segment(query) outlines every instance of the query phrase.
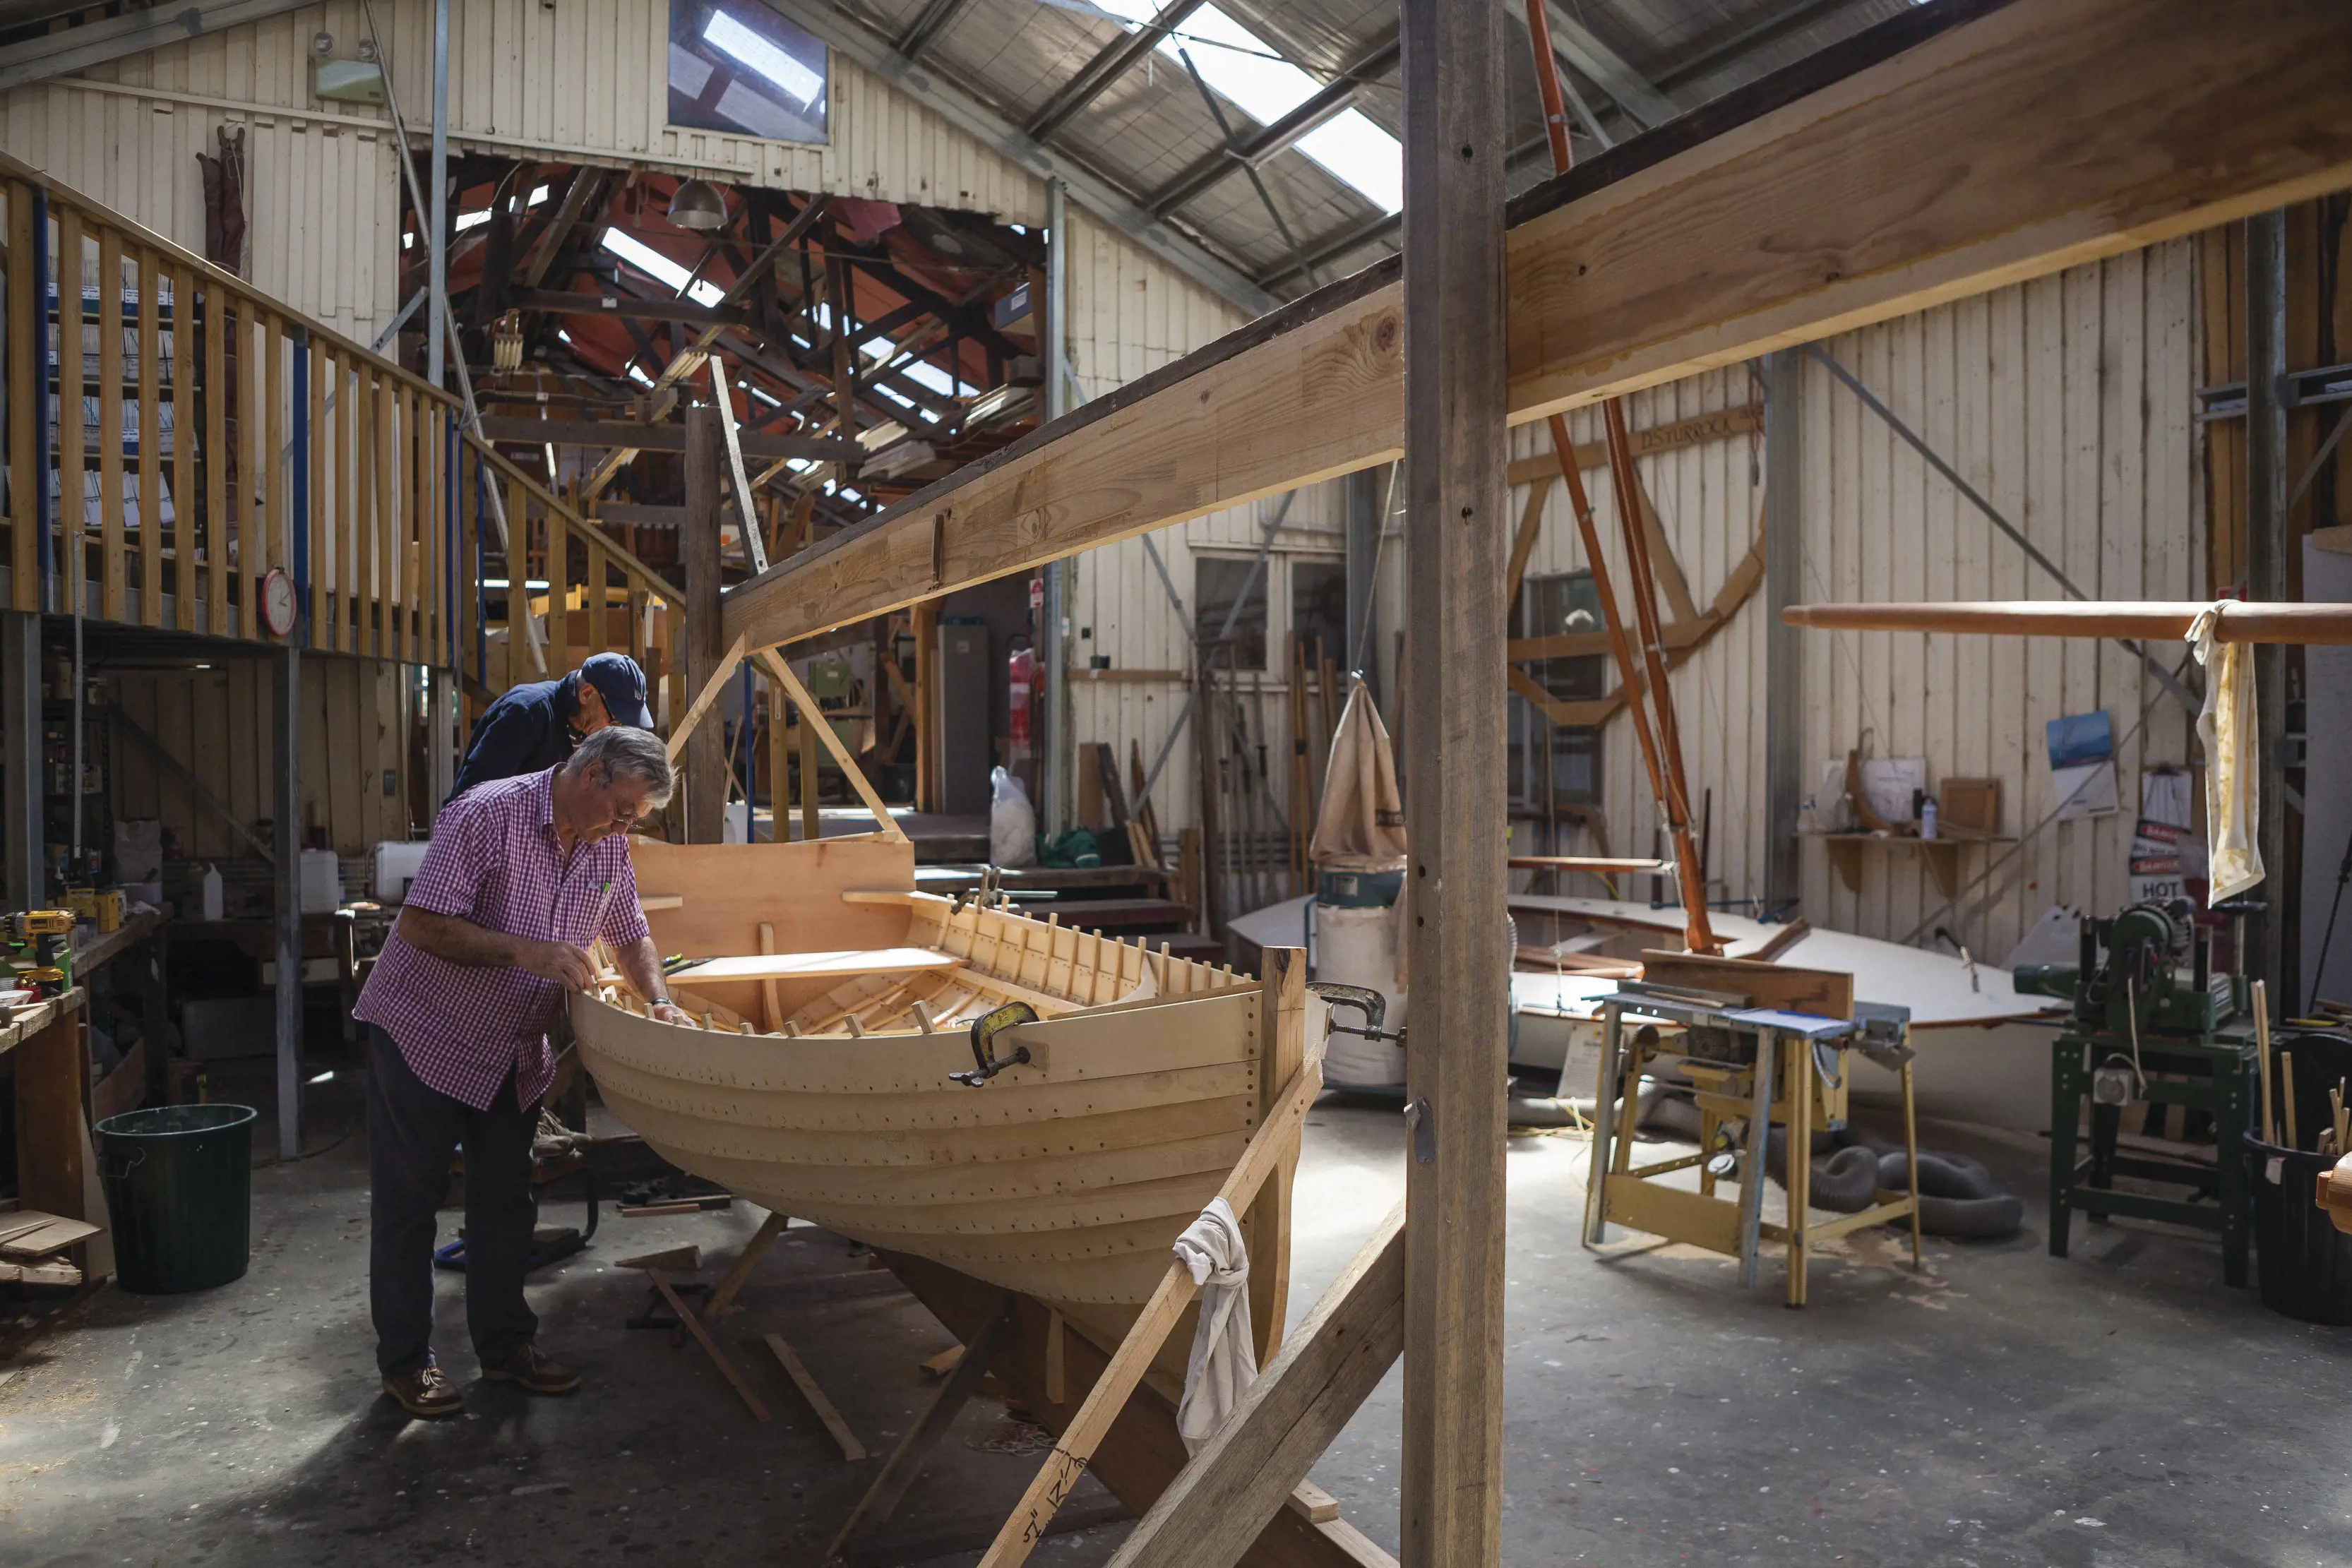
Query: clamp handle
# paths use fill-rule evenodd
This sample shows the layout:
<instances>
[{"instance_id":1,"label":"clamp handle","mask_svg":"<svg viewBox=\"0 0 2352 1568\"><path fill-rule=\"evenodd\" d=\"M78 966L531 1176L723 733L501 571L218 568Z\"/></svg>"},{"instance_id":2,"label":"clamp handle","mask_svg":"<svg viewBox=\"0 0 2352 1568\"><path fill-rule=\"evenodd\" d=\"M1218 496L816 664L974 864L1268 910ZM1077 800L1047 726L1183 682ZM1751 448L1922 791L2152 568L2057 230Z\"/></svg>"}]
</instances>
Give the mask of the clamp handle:
<instances>
[{"instance_id":1,"label":"clamp handle","mask_svg":"<svg viewBox=\"0 0 2352 1568\"><path fill-rule=\"evenodd\" d=\"M1381 992L1370 988L1336 982L1309 981L1307 988L1323 998L1328 1007L1353 1007L1365 1018L1365 1027L1359 1028L1327 1019L1327 1032L1343 1032L1371 1040L1403 1043L1406 1030L1384 1031L1381 1027L1385 1020L1387 998Z\"/></svg>"},{"instance_id":2,"label":"clamp handle","mask_svg":"<svg viewBox=\"0 0 2352 1568\"><path fill-rule=\"evenodd\" d=\"M999 1059L992 1054L992 1038L999 1033L1020 1025L1038 1021L1039 1014L1026 1002L1015 1001L1007 1003L971 1021L970 1038L976 1066L973 1070L949 1074L951 1081L971 1087L982 1087L1001 1071L1013 1065L1029 1063L1033 1059L1026 1045L1017 1046L1010 1055Z\"/></svg>"}]
</instances>

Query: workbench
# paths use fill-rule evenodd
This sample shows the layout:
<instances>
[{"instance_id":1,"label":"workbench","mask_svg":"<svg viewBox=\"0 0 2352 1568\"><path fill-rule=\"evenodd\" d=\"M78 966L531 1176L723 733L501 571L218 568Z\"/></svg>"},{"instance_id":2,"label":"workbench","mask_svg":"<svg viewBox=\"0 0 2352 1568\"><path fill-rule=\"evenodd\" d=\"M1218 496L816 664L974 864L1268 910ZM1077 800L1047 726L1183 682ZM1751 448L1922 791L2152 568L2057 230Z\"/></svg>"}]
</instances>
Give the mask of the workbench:
<instances>
[{"instance_id":1,"label":"workbench","mask_svg":"<svg viewBox=\"0 0 2352 1568\"><path fill-rule=\"evenodd\" d=\"M0 1030L0 1056L13 1065L17 1205L68 1218L104 1221L104 1214L91 1215L86 1197L91 1186L87 1095L90 1065L82 1024L87 992L76 987L35 1006L16 1010ZM78 1245L71 1256L88 1272L82 1248Z\"/></svg>"},{"instance_id":2,"label":"workbench","mask_svg":"<svg viewBox=\"0 0 2352 1568\"><path fill-rule=\"evenodd\" d=\"M166 915L157 913L128 915L116 931L90 937L73 950L72 977L85 996L86 1008L131 1019L141 1038L123 1053L121 1062L91 1092L92 1124L162 1097L168 1047ZM136 1011L126 1009L89 985L96 975L144 952L147 959L132 963L127 985L119 977L112 989L136 997Z\"/></svg>"},{"instance_id":3,"label":"workbench","mask_svg":"<svg viewBox=\"0 0 2352 1568\"><path fill-rule=\"evenodd\" d=\"M1916 1125L1906 1010L1857 1004L1863 1021L1685 999L1628 984L1601 1000L1603 1030L1585 1222L1585 1245L1600 1247L1612 1222L1736 1258L1743 1287L1755 1284L1762 1241L1778 1241L1787 1249L1787 1305L1803 1307L1811 1250L1819 1242L1874 1225L1910 1219L1914 1267L1920 1256ZM1858 1212L1816 1221L1810 1209L1811 1134L1844 1120L1851 1042L1874 1025L1874 1033L1896 1037L1873 1052L1898 1059L1911 1190L1876 1189L1874 1203ZM1632 1164L1640 1080L1650 1063L1676 1066L1694 1082L1702 1124L1699 1153L1637 1166ZM1776 1226L1762 1219L1769 1129L1776 1122L1786 1130L1786 1221ZM1736 1201L1716 1196L1735 1122L1746 1125ZM1700 1171L1697 1193L1655 1179L1694 1166ZM1684 1032L1673 1048L1641 1022L1679 1025ZM1637 1019L1637 1033L1629 1047L1624 1025L1628 1012Z\"/></svg>"}]
</instances>

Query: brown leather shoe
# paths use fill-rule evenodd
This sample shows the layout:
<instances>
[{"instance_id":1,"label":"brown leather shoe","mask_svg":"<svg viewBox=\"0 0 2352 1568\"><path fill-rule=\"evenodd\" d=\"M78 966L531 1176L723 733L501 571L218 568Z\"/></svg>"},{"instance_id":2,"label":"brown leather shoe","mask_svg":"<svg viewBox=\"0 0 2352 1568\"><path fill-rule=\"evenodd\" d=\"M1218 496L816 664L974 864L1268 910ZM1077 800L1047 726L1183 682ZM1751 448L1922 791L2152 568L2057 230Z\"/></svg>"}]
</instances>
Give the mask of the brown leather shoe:
<instances>
[{"instance_id":1,"label":"brown leather shoe","mask_svg":"<svg viewBox=\"0 0 2352 1568\"><path fill-rule=\"evenodd\" d=\"M462 1408L464 1397L457 1386L437 1365L429 1363L418 1370L396 1376L386 1375L382 1381L383 1389L413 1416L431 1419L457 1414Z\"/></svg>"},{"instance_id":2,"label":"brown leather shoe","mask_svg":"<svg viewBox=\"0 0 2352 1568\"><path fill-rule=\"evenodd\" d=\"M568 1393L579 1387L580 1378L576 1372L538 1352L535 1343L525 1343L510 1354L502 1364L483 1369L485 1380L514 1382L529 1393L552 1395Z\"/></svg>"}]
</instances>

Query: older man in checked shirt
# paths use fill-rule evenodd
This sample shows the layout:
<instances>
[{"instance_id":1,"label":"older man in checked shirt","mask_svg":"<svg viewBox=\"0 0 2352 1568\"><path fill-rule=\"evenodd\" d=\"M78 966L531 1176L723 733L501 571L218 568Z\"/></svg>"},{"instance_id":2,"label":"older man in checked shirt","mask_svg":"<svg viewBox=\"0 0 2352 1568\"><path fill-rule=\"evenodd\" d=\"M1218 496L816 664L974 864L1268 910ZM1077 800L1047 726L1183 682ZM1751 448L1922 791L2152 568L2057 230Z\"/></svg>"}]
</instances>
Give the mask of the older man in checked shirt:
<instances>
[{"instance_id":1,"label":"older man in checked shirt","mask_svg":"<svg viewBox=\"0 0 2352 1568\"><path fill-rule=\"evenodd\" d=\"M432 1249L453 1148L466 1149L467 1321L484 1377L552 1395L577 1387L578 1375L541 1353L523 1287L532 1222L529 1165L540 1100L554 1072L546 1030L569 994L588 986L595 970L586 947L600 937L610 946L628 983L659 1017L692 1021L669 1001L658 956L640 908L625 838L626 828L669 800L676 780L661 741L645 730L613 726L588 737L562 766L479 786L443 809L424 863L352 1013L372 1027L367 1094L371 1181L371 1300L383 1389L414 1416L442 1416L460 1409L463 1396L434 1360Z\"/></svg>"}]
</instances>

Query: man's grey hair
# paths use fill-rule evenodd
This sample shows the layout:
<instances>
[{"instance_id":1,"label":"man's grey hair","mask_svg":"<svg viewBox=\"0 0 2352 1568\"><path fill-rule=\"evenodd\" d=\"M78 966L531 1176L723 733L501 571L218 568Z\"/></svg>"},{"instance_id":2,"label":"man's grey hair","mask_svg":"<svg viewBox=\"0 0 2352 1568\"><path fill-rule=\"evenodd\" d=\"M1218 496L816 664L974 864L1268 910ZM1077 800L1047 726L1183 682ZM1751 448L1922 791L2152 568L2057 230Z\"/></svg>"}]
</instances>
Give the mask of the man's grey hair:
<instances>
[{"instance_id":1,"label":"man's grey hair","mask_svg":"<svg viewBox=\"0 0 2352 1568\"><path fill-rule=\"evenodd\" d=\"M616 724L604 727L582 740L563 767L567 775L577 775L592 766L603 766L607 780L626 777L649 785L648 805L658 808L667 805L674 792L677 778L664 742L650 731Z\"/></svg>"}]
</instances>

